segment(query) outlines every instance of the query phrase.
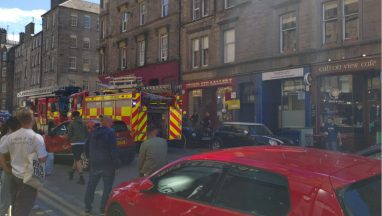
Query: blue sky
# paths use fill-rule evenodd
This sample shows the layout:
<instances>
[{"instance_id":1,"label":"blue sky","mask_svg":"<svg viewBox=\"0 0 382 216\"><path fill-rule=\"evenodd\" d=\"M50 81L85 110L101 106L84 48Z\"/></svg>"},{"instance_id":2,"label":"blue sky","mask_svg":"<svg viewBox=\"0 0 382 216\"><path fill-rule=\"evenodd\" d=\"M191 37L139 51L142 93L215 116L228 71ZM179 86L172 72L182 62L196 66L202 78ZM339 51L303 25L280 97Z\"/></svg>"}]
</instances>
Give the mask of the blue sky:
<instances>
[{"instance_id":1,"label":"blue sky","mask_svg":"<svg viewBox=\"0 0 382 216\"><path fill-rule=\"evenodd\" d=\"M23 32L25 25L34 20L35 24L35 32L40 32L41 28L42 21L40 16L50 9L50 0L0 0L0 27L3 28L8 29L8 39L13 40L18 40L19 32ZM86 0L88 1L98 3L101 1L99 0Z\"/></svg>"}]
</instances>

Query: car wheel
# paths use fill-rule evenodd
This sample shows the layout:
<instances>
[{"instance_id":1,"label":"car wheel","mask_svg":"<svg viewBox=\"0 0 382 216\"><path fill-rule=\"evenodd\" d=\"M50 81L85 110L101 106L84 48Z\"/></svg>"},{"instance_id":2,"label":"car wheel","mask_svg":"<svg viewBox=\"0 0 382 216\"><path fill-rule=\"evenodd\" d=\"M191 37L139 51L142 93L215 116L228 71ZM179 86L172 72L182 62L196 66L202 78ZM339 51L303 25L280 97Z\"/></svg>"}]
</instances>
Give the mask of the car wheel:
<instances>
[{"instance_id":1,"label":"car wheel","mask_svg":"<svg viewBox=\"0 0 382 216\"><path fill-rule=\"evenodd\" d=\"M211 144L211 150L218 150L222 148L222 144L221 141L217 140L213 140Z\"/></svg>"},{"instance_id":2,"label":"car wheel","mask_svg":"<svg viewBox=\"0 0 382 216\"><path fill-rule=\"evenodd\" d=\"M123 209L120 205L116 204L112 204L109 208L107 212L107 215L110 216L126 216L126 214L125 214Z\"/></svg>"}]
</instances>

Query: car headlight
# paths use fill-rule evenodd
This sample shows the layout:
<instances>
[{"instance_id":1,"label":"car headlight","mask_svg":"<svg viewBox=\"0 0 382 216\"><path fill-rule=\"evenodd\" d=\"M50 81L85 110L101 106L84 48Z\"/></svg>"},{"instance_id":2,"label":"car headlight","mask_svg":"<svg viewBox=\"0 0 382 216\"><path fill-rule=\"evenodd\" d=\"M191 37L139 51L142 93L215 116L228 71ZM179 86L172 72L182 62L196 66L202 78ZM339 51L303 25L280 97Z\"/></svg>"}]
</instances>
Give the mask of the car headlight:
<instances>
[{"instance_id":1,"label":"car headlight","mask_svg":"<svg viewBox=\"0 0 382 216\"><path fill-rule=\"evenodd\" d=\"M194 131L191 135L194 137L196 137L196 133Z\"/></svg>"},{"instance_id":2,"label":"car headlight","mask_svg":"<svg viewBox=\"0 0 382 216\"><path fill-rule=\"evenodd\" d=\"M270 145L273 146L278 145L278 142L272 139L270 139L269 142Z\"/></svg>"}]
</instances>

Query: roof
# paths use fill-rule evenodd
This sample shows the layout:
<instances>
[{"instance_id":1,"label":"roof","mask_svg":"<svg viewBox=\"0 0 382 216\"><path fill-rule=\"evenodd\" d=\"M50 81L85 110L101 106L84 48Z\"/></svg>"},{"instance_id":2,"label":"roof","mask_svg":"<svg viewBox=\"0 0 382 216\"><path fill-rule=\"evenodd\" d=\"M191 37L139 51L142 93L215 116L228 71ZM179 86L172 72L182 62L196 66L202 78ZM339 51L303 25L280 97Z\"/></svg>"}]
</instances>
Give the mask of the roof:
<instances>
[{"instance_id":1,"label":"roof","mask_svg":"<svg viewBox=\"0 0 382 216\"><path fill-rule=\"evenodd\" d=\"M236 163L261 168L290 176L302 176L314 174L314 175L329 176L335 178L337 186L356 181L381 173L381 166L380 161L354 155L310 148L281 146L254 146L249 147L233 148L220 151L212 152L190 156L189 159L198 160L211 160Z\"/></svg>"},{"instance_id":2,"label":"roof","mask_svg":"<svg viewBox=\"0 0 382 216\"><path fill-rule=\"evenodd\" d=\"M242 122L223 122L223 125L263 125L265 124L257 123Z\"/></svg>"},{"instance_id":3,"label":"roof","mask_svg":"<svg viewBox=\"0 0 382 216\"><path fill-rule=\"evenodd\" d=\"M74 9L91 12L91 13L95 13L99 14L100 10L100 8L99 4L93 3L87 1L81 0L69 0L60 4L59 6L69 8Z\"/></svg>"}]
</instances>

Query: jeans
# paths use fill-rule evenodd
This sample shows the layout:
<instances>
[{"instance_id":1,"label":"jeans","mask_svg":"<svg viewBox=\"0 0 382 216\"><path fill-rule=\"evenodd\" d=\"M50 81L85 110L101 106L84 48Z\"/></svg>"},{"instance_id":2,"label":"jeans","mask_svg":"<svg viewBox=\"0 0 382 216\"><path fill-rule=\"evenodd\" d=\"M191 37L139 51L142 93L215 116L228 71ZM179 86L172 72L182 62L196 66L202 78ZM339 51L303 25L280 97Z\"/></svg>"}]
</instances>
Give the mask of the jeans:
<instances>
[{"instance_id":1,"label":"jeans","mask_svg":"<svg viewBox=\"0 0 382 216\"><path fill-rule=\"evenodd\" d=\"M336 140L330 140L326 141L326 148L327 150L338 151L338 147L337 142Z\"/></svg>"},{"instance_id":2,"label":"jeans","mask_svg":"<svg viewBox=\"0 0 382 216\"><path fill-rule=\"evenodd\" d=\"M90 172L89 179L85 195L85 207L87 211L91 211L92 209L92 204L94 200L94 193L100 179L102 178L104 186L103 191L103 193L100 206L101 207L101 211L103 212L108 198L112 189L115 176L115 170L95 170L91 169Z\"/></svg>"},{"instance_id":3,"label":"jeans","mask_svg":"<svg viewBox=\"0 0 382 216\"><path fill-rule=\"evenodd\" d=\"M10 183L11 183L12 205L12 216L25 216L29 215L34 205L35 200L37 196L37 189L23 183L23 180L16 177L12 175Z\"/></svg>"},{"instance_id":4,"label":"jeans","mask_svg":"<svg viewBox=\"0 0 382 216\"><path fill-rule=\"evenodd\" d=\"M3 171L1 177L1 182L0 201L0 216L3 216L8 213L8 210L12 200L11 199L11 193L10 189L12 178L12 174Z\"/></svg>"}]
</instances>

